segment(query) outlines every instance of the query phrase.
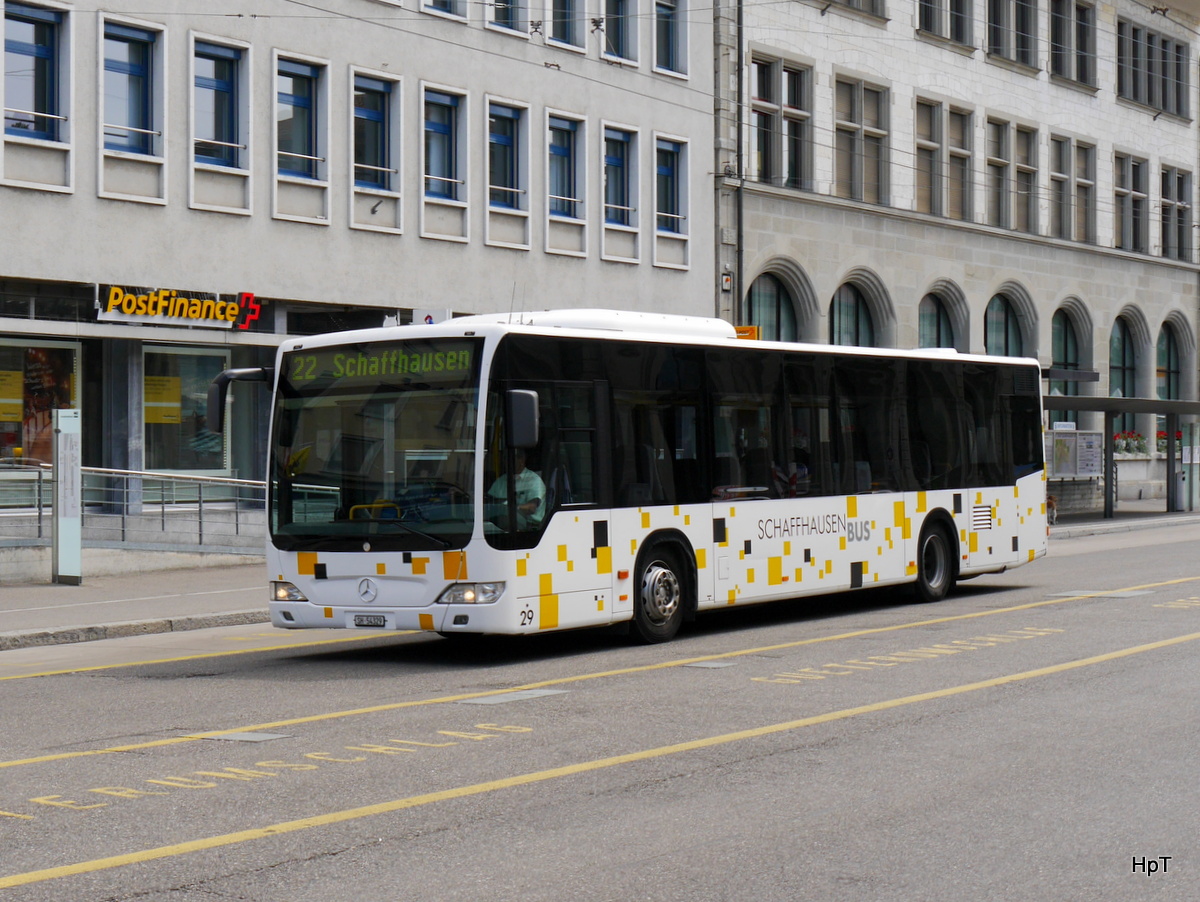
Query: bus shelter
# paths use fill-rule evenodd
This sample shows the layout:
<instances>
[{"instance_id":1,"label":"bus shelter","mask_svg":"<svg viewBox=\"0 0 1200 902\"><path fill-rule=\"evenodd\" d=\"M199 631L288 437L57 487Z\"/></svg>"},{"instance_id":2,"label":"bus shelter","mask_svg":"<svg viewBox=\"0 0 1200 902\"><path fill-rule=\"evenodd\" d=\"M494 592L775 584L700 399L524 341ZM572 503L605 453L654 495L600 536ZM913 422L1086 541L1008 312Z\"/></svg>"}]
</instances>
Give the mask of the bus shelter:
<instances>
[{"instance_id":1,"label":"bus shelter","mask_svg":"<svg viewBox=\"0 0 1200 902\"><path fill-rule=\"evenodd\" d=\"M1104 414L1103 468L1104 490L1104 518L1114 517L1116 480L1115 445L1114 431L1116 416L1127 413L1166 416L1166 512L1174 512L1183 509L1173 489L1179 476L1176 434L1179 430L1181 417L1200 417L1200 401L1168 400L1164 399L1053 395L1043 397L1043 408L1048 411L1098 411Z\"/></svg>"}]
</instances>

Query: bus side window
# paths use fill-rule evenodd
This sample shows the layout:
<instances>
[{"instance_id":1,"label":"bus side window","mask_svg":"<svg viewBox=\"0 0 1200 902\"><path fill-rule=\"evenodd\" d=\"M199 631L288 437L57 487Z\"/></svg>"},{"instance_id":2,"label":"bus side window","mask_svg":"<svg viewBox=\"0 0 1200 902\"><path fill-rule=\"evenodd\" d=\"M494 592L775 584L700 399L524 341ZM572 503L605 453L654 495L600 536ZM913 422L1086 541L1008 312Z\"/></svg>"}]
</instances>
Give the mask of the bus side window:
<instances>
[{"instance_id":1,"label":"bus side window","mask_svg":"<svg viewBox=\"0 0 1200 902\"><path fill-rule=\"evenodd\" d=\"M903 486L900 455L901 441L896 393L903 390L901 364L898 360L842 360L837 363L837 374L839 426L848 458L841 472L840 488L847 493L900 490Z\"/></svg>"},{"instance_id":2,"label":"bus side window","mask_svg":"<svg viewBox=\"0 0 1200 902\"><path fill-rule=\"evenodd\" d=\"M832 441L831 422L832 399L829 382L830 373L827 361L823 358L806 356L788 361L785 371L785 387L789 416L784 427L791 432L787 438L788 496L827 495L837 491L833 474L840 459L837 445Z\"/></svg>"}]
</instances>

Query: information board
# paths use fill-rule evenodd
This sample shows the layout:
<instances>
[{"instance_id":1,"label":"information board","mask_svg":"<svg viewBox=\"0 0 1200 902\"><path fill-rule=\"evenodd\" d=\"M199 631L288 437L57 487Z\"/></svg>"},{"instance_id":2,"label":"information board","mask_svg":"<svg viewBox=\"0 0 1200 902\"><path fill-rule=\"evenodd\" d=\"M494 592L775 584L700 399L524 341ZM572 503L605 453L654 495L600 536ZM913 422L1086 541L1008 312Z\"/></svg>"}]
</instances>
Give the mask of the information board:
<instances>
[{"instance_id":1,"label":"information board","mask_svg":"<svg viewBox=\"0 0 1200 902\"><path fill-rule=\"evenodd\" d=\"M1057 430L1045 433L1045 448L1048 478L1095 478L1102 475L1103 463L1103 433L1068 430Z\"/></svg>"}]
</instances>

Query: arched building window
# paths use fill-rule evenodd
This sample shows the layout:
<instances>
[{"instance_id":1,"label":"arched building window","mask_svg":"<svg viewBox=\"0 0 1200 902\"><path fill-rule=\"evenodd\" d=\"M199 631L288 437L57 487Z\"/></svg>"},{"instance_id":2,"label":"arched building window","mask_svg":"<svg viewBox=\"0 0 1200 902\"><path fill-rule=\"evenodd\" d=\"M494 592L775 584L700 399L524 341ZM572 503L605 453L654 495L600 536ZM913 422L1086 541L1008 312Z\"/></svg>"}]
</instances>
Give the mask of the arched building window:
<instances>
[{"instance_id":1,"label":"arched building window","mask_svg":"<svg viewBox=\"0 0 1200 902\"><path fill-rule=\"evenodd\" d=\"M953 328L947 306L939 295L931 293L924 296L919 305L919 348L955 348Z\"/></svg>"},{"instance_id":2,"label":"arched building window","mask_svg":"<svg viewBox=\"0 0 1200 902\"><path fill-rule=\"evenodd\" d=\"M1080 369L1080 363L1077 333L1069 316L1065 310L1057 310L1052 319L1052 365L1055 369L1074 370ZM1049 385L1050 395L1075 396L1079 394L1078 382L1062 380L1050 380ZM1055 411L1052 418L1063 421L1078 422L1078 413L1074 411Z\"/></svg>"},{"instance_id":3,"label":"arched building window","mask_svg":"<svg viewBox=\"0 0 1200 902\"><path fill-rule=\"evenodd\" d=\"M1159 398L1175 400L1180 399L1180 383L1181 371L1179 350L1173 327L1169 324L1164 324L1159 334L1157 345L1157 393Z\"/></svg>"},{"instance_id":4,"label":"arched building window","mask_svg":"<svg viewBox=\"0 0 1200 902\"><path fill-rule=\"evenodd\" d=\"M1174 328L1170 323L1163 325L1158 337L1157 350L1156 384L1158 399L1177 400L1181 398L1181 370L1179 348ZM1166 417L1160 415L1157 419L1156 429L1165 435Z\"/></svg>"},{"instance_id":5,"label":"arched building window","mask_svg":"<svg viewBox=\"0 0 1200 902\"><path fill-rule=\"evenodd\" d=\"M871 347L875 346L875 334L874 325L868 303L860 290L852 284L845 284L836 291L831 303L829 339L830 344L849 346Z\"/></svg>"},{"instance_id":6,"label":"arched building window","mask_svg":"<svg viewBox=\"0 0 1200 902\"><path fill-rule=\"evenodd\" d=\"M1007 356L1020 356L1024 353L1020 327L1015 308L1007 296L1003 294L997 294L990 301L985 314L985 352L990 355Z\"/></svg>"},{"instance_id":7,"label":"arched building window","mask_svg":"<svg viewBox=\"0 0 1200 902\"><path fill-rule=\"evenodd\" d=\"M760 327L760 337L765 340L786 341L797 341L797 328L795 308L792 298L786 287L778 277L768 273L758 276L751 286L748 299L748 323Z\"/></svg>"},{"instance_id":8,"label":"arched building window","mask_svg":"<svg viewBox=\"0 0 1200 902\"><path fill-rule=\"evenodd\" d=\"M1129 325L1124 317L1118 317L1115 322L1110 339L1109 360L1109 393L1111 397L1137 397L1136 384L1136 368L1135 349ZM1135 416L1131 413L1117 415L1114 428L1117 432L1132 431L1135 427Z\"/></svg>"}]
</instances>

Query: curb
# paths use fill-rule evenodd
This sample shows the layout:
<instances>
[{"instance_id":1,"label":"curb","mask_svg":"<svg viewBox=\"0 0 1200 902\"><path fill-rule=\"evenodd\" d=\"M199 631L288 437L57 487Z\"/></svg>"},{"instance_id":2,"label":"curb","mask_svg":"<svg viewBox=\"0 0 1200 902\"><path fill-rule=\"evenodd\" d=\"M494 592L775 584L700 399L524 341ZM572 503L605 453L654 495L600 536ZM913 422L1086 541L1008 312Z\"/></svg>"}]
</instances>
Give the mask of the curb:
<instances>
[{"instance_id":1,"label":"curb","mask_svg":"<svg viewBox=\"0 0 1200 902\"><path fill-rule=\"evenodd\" d=\"M197 615L151 620L121 622L92 626L74 626L45 629L38 629L0 633L0 651L31 647L57 645L162 633L230 626L246 625L269 622L269 615L263 609L215 614Z\"/></svg>"},{"instance_id":2,"label":"curb","mask_svg":"<svg viewBox=\"0 0 1200 902\"><path fill-rule=\"evenodd\" d=\"M1068 525L1050 527L1049 539L1054 540L1096 535L1110 534L1196 524L1200 519L1194 513L1169 518L1165 517L1143 518L1122 521L1092 522L1074 526Z\"/></svg>"}]
</instances>

